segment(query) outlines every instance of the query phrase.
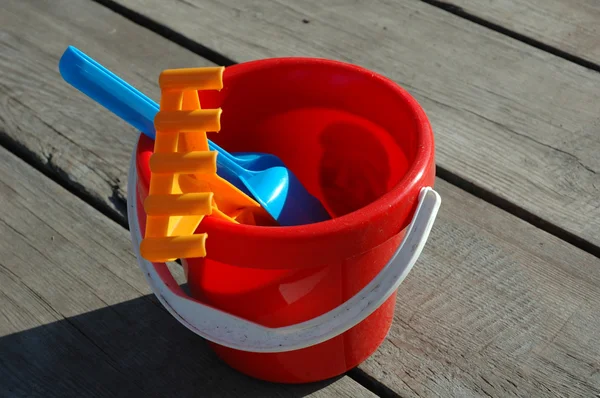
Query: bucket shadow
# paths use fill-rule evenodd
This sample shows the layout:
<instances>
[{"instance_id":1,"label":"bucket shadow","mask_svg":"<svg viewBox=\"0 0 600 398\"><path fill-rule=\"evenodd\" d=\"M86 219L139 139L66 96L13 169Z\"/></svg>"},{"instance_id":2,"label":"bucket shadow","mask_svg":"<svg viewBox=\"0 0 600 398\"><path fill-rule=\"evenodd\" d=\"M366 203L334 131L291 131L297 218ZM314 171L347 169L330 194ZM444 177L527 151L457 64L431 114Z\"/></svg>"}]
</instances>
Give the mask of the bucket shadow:
<instances>
[{"instance_id":1,"label":"bucket shadow","mask_svg":"<svg viewBox=\"0 0 600 398\"><path fill-rule=\"evenodd\" d=\"M163 309L153 295L149 295L1 337L0 342L0 396L13 397L55 396L66 397L96 396L119 397L143 396L148 397L176 396L181 397L303 397L328 386L340 378L310 384L292 385L270 383L250 378L230 368L219 359L202 339L181 325ZM49 315L41 315L24 311L12 315L27 318L18 324ZM8 316L1 322L11 321Z\"/></svg>"},{"instance_id":2,"label":"bucket shadow","mask_svg":"<svg viewBox=\"0 0 600 398\"><path fill-rule=\"evenodd\" d=\"M319 138L320 144L323 150L323 156L320 164L319 183L327 207L337 216L344 215L361 208L377 199L387 191L390 176L389 165L390 161L386 150L373 133L364 127L356 124L343 122L337 122L329 125L320 133Z\"/></svg>"}]
</instances>

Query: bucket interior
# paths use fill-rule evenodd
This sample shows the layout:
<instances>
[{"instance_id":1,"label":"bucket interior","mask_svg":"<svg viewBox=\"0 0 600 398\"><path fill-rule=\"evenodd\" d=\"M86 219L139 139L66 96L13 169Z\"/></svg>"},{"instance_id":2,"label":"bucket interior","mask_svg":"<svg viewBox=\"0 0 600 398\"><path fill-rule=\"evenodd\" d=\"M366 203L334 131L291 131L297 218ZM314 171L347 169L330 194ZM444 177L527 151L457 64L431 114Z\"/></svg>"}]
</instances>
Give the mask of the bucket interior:
<instances>
[{"instance_id":1,"label":"bucket interior","mask_svg":"<svg viewBox=\"0 0 600 398\"><path fill-rule=\"evenodd\" d=\"M203 91L198 94L203 108L222 108L221 132L209 132L209 138L230 152L264 152L277 155L312 194L318 198L335 217L342 216L373 202L391 189L401 180L417 153L416 140L417 121L408 104L398 94L397 87L386 79L365 74L363 70L346 65L327 63L307 63L300 61L264 68L250 68L238 76L235 67L226 68L224 75L224 88L221 92Z\"/></svg>"}]
</instances>

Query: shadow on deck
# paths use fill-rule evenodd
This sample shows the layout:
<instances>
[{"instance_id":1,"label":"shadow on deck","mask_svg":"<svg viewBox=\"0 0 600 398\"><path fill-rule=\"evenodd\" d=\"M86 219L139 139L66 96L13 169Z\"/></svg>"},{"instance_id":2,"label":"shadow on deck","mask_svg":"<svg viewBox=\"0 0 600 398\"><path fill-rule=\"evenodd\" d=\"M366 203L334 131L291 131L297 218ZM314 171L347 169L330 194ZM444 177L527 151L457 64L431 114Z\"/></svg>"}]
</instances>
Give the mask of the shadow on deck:
<instances>
[{"instance_id":1,"label":"shadow on deck","mask_svg":"<svg viewBox=\"0 0 600 398\"><path fill-rule=\"evenodd\" d=\"M8 335L0 338L0 374L4 375L0 385L0 396L13 397L28 396L60 397L103 396L126 396L163 397L167 396L270 397L274 396L303 397L328 386L337 380L300 385L283 385L264 382L247 377L230 368L216 356L205 341L182 326L163 309L153 295L139 298ZM29 309L11 315L29 317L29 320L20 320L20 325L48 315L47 309Z\"/></svg>"}]
</instances>

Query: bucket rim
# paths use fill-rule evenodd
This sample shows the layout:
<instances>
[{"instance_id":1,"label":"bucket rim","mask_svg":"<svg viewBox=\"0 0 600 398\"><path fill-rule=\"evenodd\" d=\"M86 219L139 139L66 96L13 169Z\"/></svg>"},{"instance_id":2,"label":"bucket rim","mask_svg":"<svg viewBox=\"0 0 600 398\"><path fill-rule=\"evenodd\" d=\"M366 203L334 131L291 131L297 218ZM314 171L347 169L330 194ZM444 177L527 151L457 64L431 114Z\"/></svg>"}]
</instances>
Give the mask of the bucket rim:
<instances>
[{"instance_id":1,"label":"bucket rim","mask_svg":"<svg viewBox=\"0 0 600 398\"><path fill-rule=\"evenodd\" d=\"M434 160L434 137L430 122L423 108L409 92L391 79L361 66L341 61L322 58L290 56L269 58L244 62L225 67L225 77L232 79L240 75L255 71L284 65L288 66L317 65L339 68L366 76L396 93L400 99L406 103L415 123L415 143L417 148L414 158L404 175L394 187L377 199L359 209L338 217L316 223L293 226L261 226L231 223L214 217L206 217L202 223L205 230L219 229L222 233L240 236L251 235L258 239L268 239L278 241L313 239L334 235L365 227L375 219L406 205L406 199L412 193L427 185L425 181L427 168ZM144 180L149 179L150 172L148 163L139 161L140 154L147 151L148 147L152 148L152 140L140 133L135 153L138 170L138 180L142 176ZM404 227L408 224L410 220L406 220ZM388 240L387 236L382 241Z\"/></svg>"}]
</instances>

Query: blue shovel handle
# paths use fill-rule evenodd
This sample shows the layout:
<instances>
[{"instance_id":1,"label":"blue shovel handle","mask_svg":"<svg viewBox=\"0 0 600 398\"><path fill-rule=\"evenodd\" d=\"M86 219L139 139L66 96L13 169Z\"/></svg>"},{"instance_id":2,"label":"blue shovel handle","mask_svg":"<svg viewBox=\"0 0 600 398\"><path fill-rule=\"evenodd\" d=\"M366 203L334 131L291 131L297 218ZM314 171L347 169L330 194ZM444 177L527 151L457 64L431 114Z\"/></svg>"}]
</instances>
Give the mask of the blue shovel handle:
<instances>
[{"instance_id":1,"label":"blue shovel handle","mask_svg":"<svg viewBox=\"0 0 600 398\"><path fill-rule=\"evenodd\" d=\"M150 138L155 139L154 119L159 109L159 105L151 99L84 53L73 46L69 46L65 51L59 62L59 70L64 80L124 120ZM226 156L235 162L236 158L208 139L209 149L219 152L219 156Z\"/></svg>"}]
</instances>

